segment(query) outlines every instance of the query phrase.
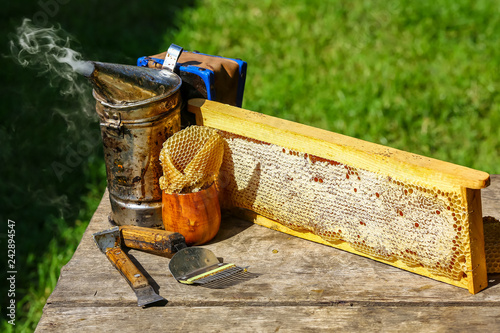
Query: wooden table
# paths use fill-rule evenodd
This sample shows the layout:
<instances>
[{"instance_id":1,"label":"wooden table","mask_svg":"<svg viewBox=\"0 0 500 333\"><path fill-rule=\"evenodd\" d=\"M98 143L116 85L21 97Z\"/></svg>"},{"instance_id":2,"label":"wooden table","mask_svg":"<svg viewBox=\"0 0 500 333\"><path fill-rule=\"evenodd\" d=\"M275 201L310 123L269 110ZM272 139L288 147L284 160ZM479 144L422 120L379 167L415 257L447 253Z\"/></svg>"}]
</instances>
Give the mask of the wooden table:
<instances>
[{"instance_id":1,"label":"wooden table","mask_svg":"<svg viewBox=\"0 0 500 333\"><path fill-rule=\"evenodd\" d=\"M148 332L154 330L170 332L244 331L257 332L338 330L355 331L477 331L500 331L500 274L489 275L489 287L476 295L469 294L467 290L442 283L346 252L281 233L231 217L225 217L216 239L205 246L227 262L233 262L241 266L250 266L249 271L260 274L259 277L222 290L182 285L176 282L168 270L169 259L132 250L128 253L139 263L138 268L146 271L155 289L170 302L162 307L138 308L135 294L93 242L92 233L111 227L106 219L111 207L106 192L86 231L80 244L70 262L62 268L58 284L48 300L36 331L73 332ZM482 191L483 215L500 219L500 176L492 176L491 186Z\"/></svg>"}]
</instances>

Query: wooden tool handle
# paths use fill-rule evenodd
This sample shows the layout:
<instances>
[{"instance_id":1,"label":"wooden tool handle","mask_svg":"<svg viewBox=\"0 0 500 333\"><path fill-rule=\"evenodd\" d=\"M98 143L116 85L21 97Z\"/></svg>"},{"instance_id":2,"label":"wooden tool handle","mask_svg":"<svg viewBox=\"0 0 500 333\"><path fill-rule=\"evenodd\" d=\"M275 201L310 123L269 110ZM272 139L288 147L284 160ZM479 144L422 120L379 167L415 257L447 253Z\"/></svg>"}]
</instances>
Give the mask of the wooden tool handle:
<instances>
[{"instance_id":1,"label":"wooden tool handle","mask_svg":"<svg viewBox=\"0 0 500 333\"><path fill-rule=\"evenodd\" d=\"M156 254L166 256L170 256L178 251L176 247L185 246L185 241L184 236L176 232L156 229L133 226L121 226L120 229L123 245L127 247L145 251Z\"/></svg>"},{"instance_id":2,"label":"wooden tool handle","mask_svg":"<svg viewBox=\"0 0 500 333\"><path fill-rule=\"evenodd\" d=\"M144 287L149 285L148 281L132 262L126 253L122 249L118 247L108 248L106 251L106 255L107 257L117 269L127 280L133 289Z\"/></svg>"}]
</instances>

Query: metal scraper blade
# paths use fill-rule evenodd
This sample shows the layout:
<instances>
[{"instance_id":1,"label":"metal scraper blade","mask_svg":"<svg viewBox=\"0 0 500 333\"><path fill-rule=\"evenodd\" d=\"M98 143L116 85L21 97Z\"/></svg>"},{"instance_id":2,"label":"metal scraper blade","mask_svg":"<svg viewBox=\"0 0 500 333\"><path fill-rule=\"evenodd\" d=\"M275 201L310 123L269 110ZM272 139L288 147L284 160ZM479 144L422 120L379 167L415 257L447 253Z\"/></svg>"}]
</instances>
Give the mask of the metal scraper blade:
<instances>
[{"instance_id":1,"label":"metal scraper blade","mask_svg":"<svg viewBox=\"0 0 500 333\"><path fill-rule=\"evenodd\" d=\"M140 307L141 307L154 303L162 301L167 302L167 300L156 293L150 285L144 287L133 289L137 297L138 305Z\"/></svg>"}]
</instances>

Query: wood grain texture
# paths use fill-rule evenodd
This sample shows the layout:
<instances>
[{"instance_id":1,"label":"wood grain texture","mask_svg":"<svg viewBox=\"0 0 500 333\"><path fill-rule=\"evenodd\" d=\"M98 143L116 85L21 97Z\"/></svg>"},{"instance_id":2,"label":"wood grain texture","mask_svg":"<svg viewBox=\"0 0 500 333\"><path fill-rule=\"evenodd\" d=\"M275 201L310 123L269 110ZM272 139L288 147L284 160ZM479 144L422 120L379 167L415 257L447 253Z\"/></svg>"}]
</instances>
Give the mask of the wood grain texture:
<instances>
[{"instance_id":1,"label":"wood grain texture","mask_svg":"<svg viewBox=\"0 0 500 333\"><path fill-rule=\"evenodd\" d=\"M166 307L141 309L137 307L137 298L128 285L93 242L92 234L110 227L107 218L110 208L107 190L71 261L63 268L56 288L49 298L36 332L100 331L105 332L131 332L158 329L173 331L229 331L235 328L241 331L331 331L338 328L348 331L372 330L395 331L495 331L499 325L500 301L500 274L488 275L489 287L473 296L465 290L340 250L278 232L233 217L223 216L220 230L215 239L205 246L227 262L249 267L249 272L258 273L259 277L225 289L218 290L178 284L168 270L169 259L134 250L129 251L130 258L145 275L155 290L169 301ZM484 214L500 220L500 176L492 176L492 186L481 191Z\"/></svg>"},{"instance_id":2,"label":"wood grain texture","mask_svg":"<svg viewBox=\"0 0 500 333\"><path fill-rule=\"evenodd\" d=\"M463 189L467 198L468 208L467 206L469 225L469 240L470 256L465 263L468 265L468 274L473 276L469 280L469 284L468 288L470 293L474 294L485 288L488 282L486 270L486 262L484 236L483 230L481 197L480 190L468 189Z\"/></svg>"},{"instance_id":3,"label":"wood grain texture","mask_svg":"<svg viewBox=\"0 0 500 333\"><path fill-rule=\"evenodd\" d=\"M188 110L196 115L197 124L212 127L254 139L263 141L335 161L365 170L383 174L393 174L395 178L412 179L420 183L443 188L459 186L474 189L486 188L490 184L490 179L487 173L446 162L399 150L316 128L215 102L201 99L193 99L188 102Z\"/></svg>"},{"instance_id":4,"label":"wood grain texture","mask_svg":"<svg viewBox=\"0 0 500 333\"><path fill-rule=\"evenodd\" d=\"M202 245L214 238L220 228L221 218L221 213L216 186L214 182L209 188L193 193L170 193L162 192L162 217L164 226L166 230L177 232L183 235L187 245Z\"/></svg>"},{"instance_id":5,"label":"wood grain texture","mask_svg":"<svg viewBox=\"0 0 500 333\"><path fill-rule=\"evenodd\" d=\"M260 306L236 307L174 307L142 309L138 308L110 307L88 307L54 308L46 310L48 319L39 324L37 331L77 332L154 332L320 332L330 332L334 331L349 332L417 332L480 331L484 332L497 330L500 324L497 309L473 306L445 307L412 306L408 307L393 306L381 307L377 306L371 307L356 306L348 302L341 304L329 304L310 306L269 306L264 308Z\"/></svg>"},{"instance_id":6,"label":"wood grain texture","mask_svg":"<svg viewBox=\"0 0 500 333\"><path fill-rule=\"evenodd\" d=\"M183 237L174 232L164 230L133 226L120 226L120 230L122 246L165 256L171 256L176 252L175 245L184 241Z\"/></svg>"},{"instance_id":7,"label":"wood grain texture","mask_svg":"<svg viewBox=\"0 0 500 333\"><path fill-rule=\"evenodd\" d=\"M127 255L121 248L117 247L113 248L108 248L106 251L106 255L111 262L116 268L124 277L130 285L131 287L135 289L148 286L148 282L144 275L140 272Z\"/></svg>"}]
</instances>

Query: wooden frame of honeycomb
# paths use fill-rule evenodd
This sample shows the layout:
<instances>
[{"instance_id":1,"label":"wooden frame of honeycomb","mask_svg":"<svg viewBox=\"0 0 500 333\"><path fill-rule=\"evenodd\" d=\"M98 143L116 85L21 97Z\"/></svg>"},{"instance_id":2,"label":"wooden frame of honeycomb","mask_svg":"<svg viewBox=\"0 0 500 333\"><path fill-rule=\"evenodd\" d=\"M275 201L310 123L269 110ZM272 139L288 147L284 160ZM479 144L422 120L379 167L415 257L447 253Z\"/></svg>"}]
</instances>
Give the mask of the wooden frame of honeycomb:
<instances>
[{"instance_id":1,"label":"wooden frame of honeycomb","mask_svg":"<svg viewBox=\"0 0 500 333\"><path fill-rule=\"evenodd\" d=\"M241 216L260 225L357 254L440 281L467 289L473 294L487 287L487 279L480 190L489 185L489 175L483 172L334 133L250 111L201 99L193 99L188 102L188 110L195 114L197 124L218 129L226 142L224 158L218 179L221 205L235 208Z\"/></svg>"}]
</instances>

